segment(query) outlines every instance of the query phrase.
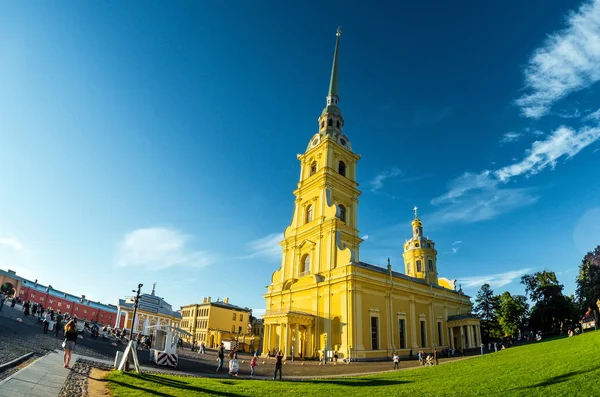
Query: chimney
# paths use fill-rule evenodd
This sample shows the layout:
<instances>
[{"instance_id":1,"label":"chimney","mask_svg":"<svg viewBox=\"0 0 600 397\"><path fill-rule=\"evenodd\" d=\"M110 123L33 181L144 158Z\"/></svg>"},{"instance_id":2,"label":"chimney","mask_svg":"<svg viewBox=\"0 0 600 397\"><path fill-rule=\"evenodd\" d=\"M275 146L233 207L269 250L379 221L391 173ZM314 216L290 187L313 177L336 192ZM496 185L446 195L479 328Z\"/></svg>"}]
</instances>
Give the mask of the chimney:
<instances>
[{"instance_id":1,"label":"chimney","mask_svg":"<svg viewBox=\"0 0 600 397\"><path fill-rule=\"evenodd\" d=\"M223 300L223 303L228 304L229 302L229 297L225 297Z\"/></svg>"},{"instance_id":2,"label":"chimney","mask_svg":"<svg viewBox=\"0 0 600 397\"><path fill-rule=\"evenodd\" d=\"M209 297L211 296L207 297L207 302L210 303L211 301L211 297Z\"/></svg>"}]
</instances>

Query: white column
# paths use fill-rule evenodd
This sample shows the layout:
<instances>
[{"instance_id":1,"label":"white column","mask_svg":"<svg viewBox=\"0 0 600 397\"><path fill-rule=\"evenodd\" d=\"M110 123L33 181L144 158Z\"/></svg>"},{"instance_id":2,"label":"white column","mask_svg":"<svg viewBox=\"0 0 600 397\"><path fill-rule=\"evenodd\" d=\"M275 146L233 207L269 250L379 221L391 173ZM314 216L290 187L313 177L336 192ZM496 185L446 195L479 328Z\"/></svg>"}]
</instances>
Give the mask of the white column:
<instances>
[{"instance_id":1,"label":"white column","mask_svg":"<svg viewBox=\"0 0 600 397\"><path fill-rule=\"evenodd\" d=\"M299 330L299 325L297 324L295 324L294 331L294 337L295 339L293 343L293 352L295 356L298 356L299 351L298 346L300 345Z\"/></svg>"},{"instance_id":2,"label":"white column","mask_svg":"<svg viewBox=\"0 0 600 397\"><path fill-rule=\"evenodd\" d=\"M119 328L119 322L121 314L121 312L120 307L117 312L117 314L114 328Z\"/></svg>"},{"instance_id":3,"label":"white column","mask_svg":"<svg viewBox=\"0 0 600 397\"><path fill-rule=\"evenodd\" d=\"M449 327L449 331L450 339L448 343L448 346L456 348L456 346L454 346L454 341L453 328L451 327Z\"/></svg>"},{"instance_id":4,"label":"white column","mask_svg":"<svg viewBox=\"0 0 600 397\"><path fill-rule=\"evenodd\" d=\"M312 326L308 326L307 328L306 335L306 344L305 353L307 357L312 357L313 353L313 347L314 345L312 339Z\"/></svg>"}]
</instances>

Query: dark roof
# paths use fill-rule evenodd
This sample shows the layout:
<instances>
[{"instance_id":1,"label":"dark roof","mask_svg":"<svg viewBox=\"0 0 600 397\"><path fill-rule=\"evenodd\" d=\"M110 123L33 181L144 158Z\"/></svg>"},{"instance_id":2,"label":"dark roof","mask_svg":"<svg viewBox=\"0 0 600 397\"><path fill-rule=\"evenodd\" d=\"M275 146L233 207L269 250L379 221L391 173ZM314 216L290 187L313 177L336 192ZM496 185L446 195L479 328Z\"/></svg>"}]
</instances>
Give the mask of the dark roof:
<instances>
[{"instance_id":1,"label":"dark roof","mask_svg":"<svg viewBox=\"0 0 600 397\"><path fill-rule=\"evenodd\" d=\"M448 317L447 321L454 321L459 320L472 318L476 319L480 319L475 314L469 313L465 313L467 314L461 314L453 315Z\"/></svg>"}]
</instances>

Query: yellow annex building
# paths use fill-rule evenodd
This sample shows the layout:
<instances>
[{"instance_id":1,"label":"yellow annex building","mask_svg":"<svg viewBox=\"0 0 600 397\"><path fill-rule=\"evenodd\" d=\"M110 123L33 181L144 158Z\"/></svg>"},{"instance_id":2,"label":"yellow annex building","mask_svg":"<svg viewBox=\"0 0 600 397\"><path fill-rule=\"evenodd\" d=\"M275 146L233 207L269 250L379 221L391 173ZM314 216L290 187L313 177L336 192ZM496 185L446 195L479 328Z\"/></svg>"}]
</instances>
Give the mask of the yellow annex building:
<instances>
[{"instance_id":1,"label":"yellow annex building","mask_svg":"<svg viewBox=\"0 0 600 397\"><path fill-rule=\"evenodd\" d=\"M407 355L411 349L442 347L473 348L481 343L479 320L471 314L472 306L470 298L454 288L454 282L438 276L437 255L434 242L423 236L423 226L416 213L412 225L412 236L404 245L404 272L394 271L390 264L385 269L359 260L358 201L360 193L356 179L356 167L360 156L354 152L350 139L343 133L344 121L338 103L338 54L340 33L338 29L329 89L324 110L318 119L319 131L311 138L304 154L298 155L300 163L300 180L295 191L295 207L291 224L284 231L281 267L273 273L271 283L267 288L263 351L281 349L286 357L320 357L337 352L339 359L374 360L390 357L394 351Z\"/></svg>"},{"instance_id":2,"label":"yellow annex building","mask_svg":"<svg viewBox=\"0 0 600 397\"><path fill-rule=\"evenodd\" d=\"M193 335L187 338L187 342L191 343L196 342L200 345L203 341L208 348L215 348L219 346L221 342L228 341L237 341L237 346L239 350L246 351L252 351L260 346L260 336L254 335L250 324L250 310L246 308L242 308L229 303L229 298L224 298L223 301L211 301L211 297L204 297L202 303L196 304L192 304L181 307L181 313L182 317L181 328Z\"/></svg>"}]
</instances>

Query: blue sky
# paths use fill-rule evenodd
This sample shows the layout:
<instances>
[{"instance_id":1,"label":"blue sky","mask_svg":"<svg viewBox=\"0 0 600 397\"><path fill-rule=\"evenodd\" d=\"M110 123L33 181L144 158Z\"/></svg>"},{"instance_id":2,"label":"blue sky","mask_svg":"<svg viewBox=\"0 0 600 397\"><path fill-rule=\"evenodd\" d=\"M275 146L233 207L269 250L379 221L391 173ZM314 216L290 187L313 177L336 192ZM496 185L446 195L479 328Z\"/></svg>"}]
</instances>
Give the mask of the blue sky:
<instances>
[{"instance_id":1,"label":"blue sky","mask_svg":"<svg viewBox=\"0 0 600 397\"><path fill-rule=\"evenodd\" d=\"M336 2L191 2L1 2L0 10L0 266L72 293L115 304L141 281L147 293L156 280L158 293L175 306L200 301L203 296L230 297L233 304L264 310L264 289L280 262L278 240L291 219L299 167L296 155L304 151L325 102L337 25L343 26L340 50L340 105L346 121L345 131L362 157L357 173L360 186L359 229L366 240L361 247L361 261L384 265L389 256L395 269L402 270L402 244L409 236L413 205L419 206L426 234L437 243L440 275L456 279L472 295L486 280L499 292L524 293L518 279L526 272L547 268L557 272L568 293L574 292L577 267L584 254L600 242L600 45L600 1L572 3L545 0L524 2L430 2L355 4Z\"/></svg>"}]
</instances>

